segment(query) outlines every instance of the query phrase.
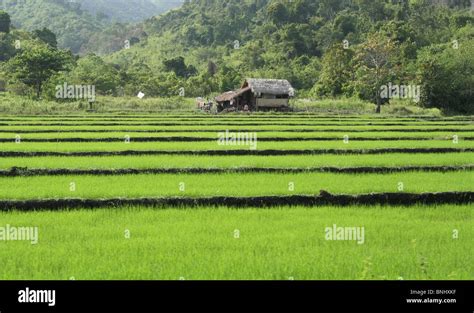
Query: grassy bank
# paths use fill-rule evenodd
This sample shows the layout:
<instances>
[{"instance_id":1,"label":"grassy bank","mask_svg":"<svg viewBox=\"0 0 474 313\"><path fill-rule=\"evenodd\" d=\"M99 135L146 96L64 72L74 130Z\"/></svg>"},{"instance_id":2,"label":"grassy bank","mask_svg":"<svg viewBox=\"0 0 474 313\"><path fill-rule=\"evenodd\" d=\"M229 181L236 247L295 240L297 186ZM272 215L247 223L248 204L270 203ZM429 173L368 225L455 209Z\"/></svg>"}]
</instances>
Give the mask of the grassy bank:
<instances>
[{"instance_id":1,"label":"grassy bank","mask_svg":"<svg viewBox=\"0 0 474 313\"><path fill-rule=\"evenodd\" d=\"M177 112L192 112L195 108L195 99L181 97L169 98L148 98L140 99L136 97L111 97L99 96L94 103L92 113L123 112L133 113L142 112L164 112L168 111ZM47 115L74 113L86 113L89 109L89 104L86 100L62 102L58 102L44 99L42 100L35 100L28 98L0 92L0 113L5 114L49 114Z\"/></svg>"},{"instance_id":2,"label":"grassy bank","mask_svg":"<svg viewBox=\"0 0 474 313\"><path fill-rule=\"evenodd\" d=\"M357 99L346 98L348 99L341 98L343 99L324 99L320 100L302 99L296 99L292 101L292 106L294 110L299 111L340 114L375 114L375 105L371 103ZM442 112L437 109L425 109L409 101L394 100L389 104L382 107L382 115L408 116L413 115L441 116Z\"/></svg>"},{"instance_id":3,"label":"grassy bank","mask_svg":"<svg viewBox=\"0 0 474 313\"><path fill-rule=\"evenodd\" d=\"M120 97L98 96L93 106L94 113L117 113L176 112L191 112L196 111L196 104L195 99L182 97L168 98L148 98L140 99L136 97ZM50 114L83 113L90 109L88 102L84 100L67 102L58 102L50 100L34 100L27 97L23 97L4 92L0 92L0 113L7 114ZM329 99L321 100L299 99L293 99L290 104L293 110L297 112L341 114L365 114L374 115L375 109L375 105L358 99ZM414 115L437 116L442 116L441 112L437 109L425 109L408 102L396 101L390 105L384 106L382 115L407 116Z\"/></svg>"}]
</instances>

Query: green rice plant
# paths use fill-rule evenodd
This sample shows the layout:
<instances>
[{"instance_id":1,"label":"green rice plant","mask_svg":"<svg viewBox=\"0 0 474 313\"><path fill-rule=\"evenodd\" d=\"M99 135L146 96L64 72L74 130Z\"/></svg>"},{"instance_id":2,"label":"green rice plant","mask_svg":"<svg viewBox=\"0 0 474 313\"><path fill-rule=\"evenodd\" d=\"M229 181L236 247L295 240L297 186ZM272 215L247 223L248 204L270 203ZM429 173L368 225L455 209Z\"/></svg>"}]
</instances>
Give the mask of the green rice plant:
<instances>
[{"instance_id":1,"label":"green rice plant","mask_svg":"<svg viewBox=\"0 0 474 313\"><path fill-rule=\"evenodd\" d=\"M196 151L219 150L250 150L255 142L257 150L318 150L335 149L339 150L362 149L374 149L393 148L406 149L423 148L427 149L434 148L448 148L465 149L474 147L474 141L459 141L457 144L447 140L438 140L422 141L418 140L396 141L350 141L344 144L343 140L337 141L301 141L275 142L241 141L239 145L219 143L217 139L215 141L197 142L132 142L128 143L124 140L123 142L53 142L40 143L34 142L22 142L18 143L12 142L0 143L0 151L51 152L112 151L126 151L130 150L143 151L161 150L168 151Z\"/></svg>"},{"instance_id":2,"label":"green rice plant","mask_svg":"<svg viewBox=\"0 0 474 313\"><path fill-rule=\"evenodd\" d=\"M474 235L472 207L445 205L440 206L386 207L348 207L344 208L324 207L311 208L291 207L237 210L226 208L169 209L159 210L140 207L115 208L54 212L0 212L0 225L38 227L38 243L34 245L26 241L0 241L2 265L0 269L0 280L70 280L134 279L143 280L238 280L242 279L259 280L332 280L373 279L396 280L432 279L441 280L451 279L470 280L474 270L472 259L474 248L471 241ZM364 227L363 245L353 241L326 241L326 229L335 225L343 227ZM427 263L423 268L420 263L422 256ZM452 234L457 229L460 235L457 239ZM416 250L412 250L413 239L417 242Z\"/></svg>"},{"instance_id":3,"label":"green rice plant","mask_svg":"<svg viewBox=\"0 0 474 313\"><path fill-rule=\"evenodd\" d=\"M25 133L8 132L0 133L0 138L14 141L19 134L21 140L30 139L61 139L74 138L97 139L111 138L118 140L123 140L125 136L129 136L133 141L133 138L165 138L176 137L199 138L218 139L218 132L205 132L201 131L189 132L158 132L152 133L138 132L61 132ZM343 140L344 136L348 136L349 139L357 140L366 138L383 140L385 138L405 138L438 139L453 140L455 134L459 139L470 138L474 138L474 132L464 132L457 134L453 132L384 132L380 133L376 132L340 133L342 132L323 132L319 133L303 132L258 132L258 138L296 138L325 138L337 140Z\"/></svg>"},{"instance_id":4,"label":"green rice plant","mask_svg":"<svg viewBox=\"0 0 474 313\"><path fill-rule=\"evenodd\" d=\"M154 175L150 174L103 176L80 176L68 175L62 176L0 177L0 199L16 200L20 199L83 198L110 198L169 197L173 196L190 197L235 196L290 195L312 195L319 194L321 190L336 194L359 194L393 192L421 193L432 192L473 191L472 183L474 176L473 172L461 172L447 173L407 172L405 173L379 174L357 174L311 173L285 174L255 173L199 174L164 174Z\"/></svg>"},{"instance_id":5,"label":"green rice plant","mask_svg":"<svg viewBox=\"0 0 474 313\"><path fill-rule=\"evenodd\" d=\"M404 153L388 153L375 156L371 155L321 155L313 156L309 155L293 156L220 156L175 155L171 157L166 155L148 156L119 156L89 157L26 157L18 158L14 157L0 158L0 169L6 169L17 167L36 169L56 169L60 168L79 169L114 169L135 168L139 169L158 168L248 168L252 167L261 168L300 168L323 167L340 167L340 168L369 166L378 167L429 166L465 166L474 164L474 153L428 153L424 155Z\"/></svg>"}]
</instances>

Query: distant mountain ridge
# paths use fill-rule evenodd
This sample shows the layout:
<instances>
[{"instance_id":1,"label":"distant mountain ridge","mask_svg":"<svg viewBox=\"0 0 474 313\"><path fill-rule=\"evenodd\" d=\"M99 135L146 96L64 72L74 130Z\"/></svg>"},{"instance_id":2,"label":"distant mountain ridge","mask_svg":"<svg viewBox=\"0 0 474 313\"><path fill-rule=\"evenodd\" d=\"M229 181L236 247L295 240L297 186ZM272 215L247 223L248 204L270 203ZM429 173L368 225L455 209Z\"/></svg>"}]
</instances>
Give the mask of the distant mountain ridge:
<instances>
[{"instance_id":1,"label":"distant mountain ridge","mask_svg":"<svg viewBox=\"0 0 474 313\"><path fill-rule=\"evenodd\" d=\"M183 73L190 66L196 68L199 74L188 79L187 92L191 94L206 94L210 91L231 90L239 86L243 77L285 78L289 80L297 90L313 90L320 77L325 55L344 41L353 48L368 41L368 34L379 33L399 43L401 54L407 64L415 62L418 52L431 45L450 43L452 38L469 37L470 28L460 31L464 27L468 27L474 19L468 15L466 11L470 4L469 0L403 0L399 1L379 0L194 0L185 2L180 8L147 20L141 25L146 36L140 36L140 42L129 49L123 49L104 58L126 70L147 73L153 72L158 73L169 72L167 61L178 65L175 73ZM204 86L200 91L194 86Z\"/></svg>"},{"instance_id":2,"label":"distant mountain ridge","mask_svg":"<svg viewBox=\"0 0 474 313\"><path fill-rule=\"evenodd\" d=\"M181 5L183 1L181 0L75 0L81 4L81 9L89 12L99 18L120 22L139 22L156 15L158 15Z\"/></svg>"},{"instance_id":3,"label":"distant mountain ridge","mask_svg":"<svg viewBox=\"0 0 474 313\"><path fill-rule=\"evenodd\" d=\"M121 42L136 34L135 26L123 24L131 22L139 22L181 5L182 0L26 0L22 1L14 0L0 0L0 9L5 10L11 17L12 23L15 27L30 31L46 27L57 35L59 47L69 49L74 53L80 53L84 54L89 52L108 53L117 49L117 41ZM124 38L116 38L118 33ZM96 40L100 38L101 42L90 42ZM114 22L122 23L116 26Z\"/></svg>"},{"instance_id":4,"label":"distant mountain ridge","mask_svg":"<svg viewBox=\"0 0 474 313\"><path fill-rule=\"evenodd\" d=\"M12 23L15 27L30 31L46 27L55 33L58 39L58 45L63 48L68 48L74 52L78 52L82 46L94 32L100 31L106 24L98 20L80 9L80 4L63 0L30 0L26 1L4 0L2 7L11 17Z\"/></svg>"}]
</instances>

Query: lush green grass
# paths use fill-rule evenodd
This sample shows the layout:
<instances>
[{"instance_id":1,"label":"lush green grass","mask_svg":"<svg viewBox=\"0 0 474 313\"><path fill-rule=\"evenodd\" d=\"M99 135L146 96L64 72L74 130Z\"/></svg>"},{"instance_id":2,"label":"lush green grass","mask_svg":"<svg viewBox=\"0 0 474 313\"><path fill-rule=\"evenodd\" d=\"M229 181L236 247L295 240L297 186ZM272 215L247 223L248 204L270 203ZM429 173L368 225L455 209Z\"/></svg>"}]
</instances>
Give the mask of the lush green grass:
<instances>
[{"instance_id":1,"label":"lush green grass","mask_svg":"<svg viewBox=\"0 0 474 313\"><path fill-rule=\"evenodd\" d=\"M33 246L28 242L12 241L0 242L0 279L34 280L39 279L154 279L163 280L194 279L294 279L298 280L319 279L436 279L440 280L459 279L472 279L474 270L472 259L474 253L472 208L468 206L416 206L412 207L358 207L342 208L326 207L312 208L248 209L242 210L201 208L193 210L157 210L134 207L130 208L52 212L0 212L0 225L39 227L39 243ZM364 245L352 241L325 241L325 229L334 225L345 227L364 227ZM459 239L453 239L454 229L459 230ZM240 231L240 238L235 238L236 230Z\"/></svg>"},{"instance_id":2,"label":"lush green grass","mask_svg":"<svg viewBox=\"0 0 474 313\"><path fill-rule=\"evenodd\" d=\"M457 135L459 140L467 137L474 138L474 132L463 132L456 134L452 132L384 132L380 133L374 132L359 132L355 133L327 132L316 133L306 132L260 132L256 135L260 138L331 138L337 140L342 140L346 134L349 138L377 138L382 140L385 138L417 138L453 140L453 136ZM22 139L48 139L71 138L113 138L123 140L125 136L130 136L131 139L138 137L155 138L178 137L206 138L217 139L218 132L207 132L198 131L194 132L158 132L154 133L134 132L75 132L31 133L24 133L18 134L14 132L8 133L0 133L0 138L6 138L14 141L17 135Z\"/></svg>"},{"instance_id":3,"label":"lush green grass","mask_svg":"<svg viewBox=\"0 0 474 313\"><path fill-rule=\"evenodd\" d=\"M36 246L28 242L0 241L0 279L180 279L388 279L472 279L474 270L472 263L474 231L471 206L414 206L407 207L289 207L266 209L193 208L167 209L133 207L51 212L0 212L0 226L38 226L40 238ZM258 142L258 150L274 150L412 148L474 148L474 142L461 139L474 136L474 125L467 125L466 118L431 120L385 116L347 116L284 114L229 115L214 117L206 115L172 115L97 115L34 117L25 118L12 116L0 118L0 123L16 123L17 127L1 125L0 138L11 138L12 142L0 144L0 151L55 151L59 152L149 150L206 150L249 149L249 146L218 146L216 133L231 129L259 131L258 137L305 138L314 136L338 139L333 141ZM377 192L399 192L399 183L403 183L404 192L473 191L473 171L445 172L412 172L385 174L344 174L322 173L280 174L258 173L74 176L0 177L0 200L16 200L64 198L100 198L248 196L318 194L322 190L337 194L355 194ZM148 168L220 168L275 167L295 168L328 167L446 165L474 165L474 153L415 154L403 153L375 155L225 156L160 155L154 156L0 158L0 170L13 167L91 169ZM21 139L48 138L132 138L132 143L13 143L17 131L57 129L58 133L21 133ZM334 226L365 227L365 241L362 245L352 241L325 241L325 228ZM153 102L130 99L131 105L118 101L102 106L98 111L153 111ZM133 137L171 137L215 138L208 142L161 142L139 143L133 141ZM120 126L24 126L23 124L46 123L124 123ZM383 141L387 137L411 137L437 139L424 140ZM181 123L181 126L144 126L139 124L152 122ZM252 123L252 126L217 126L216 123ZM411 132L412 130L456 129L460 131ZM354 137L380 138L380 141L354 141ZM26 102L23 113L39 110ZM181 108L192 111L192 101L188 100ZM318 132L278 132L278 130L309 130ZM89 130L116 130L112 132L89 133ZM459 144L452 143L452 135L459 135ZM344 109L347 103L335 103L336 108ZM387 126L383 123L406 123L401 126ZM459 239L453 239L453 230L459 230ZM343 142L343 135L349 135L349 144ZM298 123L312 123L316 126L299 126ZM78 107L69 110L80 114L79 103ZM240 238L234 238L235 230L240 231ZM0 112L6 106L0 99ZM294 183L294 190L289 190L289 182ZM40 109L47 114L52 107ZM130 239L124 236L130 230ZM155 130L170 132L151 133Z\"/></svg>"},{"instance_id":4,"label":"lush green grass","mask_svg":"<svg viewBox=\"0 0 474 313\"><path fill-rule=\"evenodd\" d=\"M291 101L292 105L296 110L325 113L331 112L334 114L352 114L356 113L363 114L369 114L375 112L375 105L358 99L346 98L338 99L319 99L315 100L309 99L295 99ZM393 101L388 105L384 105L382 109L383 114L398 115L404 116L413 115L420 115L441 116L442 114L439 109L426 109L403 100L399 100L397 101Z\"/></svg>"},{"instance_id":5,"label":"lush green grass","mask_svg":"<svg viewBox=\"0 0 474 313\"><path fill-rule=\"evenodd\" d=\"M44 168L102 169L142 168L237 168L260 167L304 168L313 167L326 167L330 166L341 167L374 166L378 167L419 166L427 165L434 166L440 165L447 166L474 165L474 153L429 153L424 155L399 153L393 154L389 153L377 155L321 155L313 156L309 155L295 156L193 156L187 155L165 156L161 155L153 156L133 156L89 157L36 157L14 158L0 158L0 169L7 169L13 167Z\"/></svg>"},{"instance_id":6,"label":"lush green grass","mask_svg":"<svg viewBox=\"0 0 474 313\"><path fill-rule=\"evenodd\" d=\"M33 142L11 143L0 143L0 151L41 151L64 152L93 151L113 151L136 150L142 151L151 150L173 150L182 151L205 150L249 150L251 146L242 144L240 145L219 145L217 139L215 141L205 142L135 142L128 143L122 142L81 142L75 143L65 142L57 142L37 143ZM474 141L460 141L456 144L448 140L442 140L420 141L415 140L399 141L350 141L346 144L342 139L339 141L300 141L278 142L257 142L257 150L310 150L339 149L343 150L352 149L370 149L393 148L474 148Z\"/></svg>"},{"instance_id":7,"label":"lush green grass","mask_svg":"<svg viewBox=\"0 0 474 313\"><path fill-rule=\"evenodd\" d=\"M167 98L139 99L135 97L122 97L98 96L94 105L94 110L99 113L122 112L134 113L143 112L172 112L175 114L181 111L190 113L194 111L195 103L195 99L181 97ZM25 115L29 114L40 115L52 115L56 114L60 115L69 113L78 114L85 114L89 108L89 104L84 100L60 102L46 100L36 101L28 98L7 93L0 93L0 112L3 114L20 114Z\"/></svg>"},{"instance_id":8,"label":"lush green grass","mask_svg":"<svg viewBox=\"0 0 474 313\"><path fill-rule=\"evenodd\" d=\"M124 198L175 196L191 197L214 196L259 196L264 195L319 194L320 189L337 194L354 194L378 192L398 192L398 183L403 182L405 192L419 193L424 192L457 191L471 191L474 177L473 172L437 173L413 172L390 174L366 174L362 175L323 173L271 174L264 173L252 174L231 173L223 174L182 174L95 176L50 176L16 177L12 178L0 177L0 199L32 199L55 198L105 198L126 197ZM295 183L294 191L289 191L289 182ZM75 182L75 191L70 190L70 182ZM181 183L185 183L185 191L180 191Z\"/></svg>"},{"instance_id":9,"label":"lush green grass","mask_svg":"<svg viewBox=\"0 0 474 313\"><path fill-rule=\"evenodd\" d=\"M302 111L305 113L334 114L338 113L352 115L360 114L378 116L403 116L422 115L432 117L438 117L442 115L438 109L426 109L403 102L399 102L395 101L390 105L383 107L383 115L378 115L374 114L376 105L356 99L328 99L315 101L306 99L294 99L290 101L291 107L296 111ZM139 114L150 113L167 113L176 114L177 112L188 113L196 112L196 103L195 99L182 97L168 98L149 98L139 99L136 97L120 97L98 96L94 105L94 109L98 114L109 113ZM61 115L68 113L82 115L90 107L86 101L58 102L45 100L37 101L28 98L7 93L0 93L0 113L5 114L35 114L42 115L46 114Z\"/></svg>"}]
</instances>

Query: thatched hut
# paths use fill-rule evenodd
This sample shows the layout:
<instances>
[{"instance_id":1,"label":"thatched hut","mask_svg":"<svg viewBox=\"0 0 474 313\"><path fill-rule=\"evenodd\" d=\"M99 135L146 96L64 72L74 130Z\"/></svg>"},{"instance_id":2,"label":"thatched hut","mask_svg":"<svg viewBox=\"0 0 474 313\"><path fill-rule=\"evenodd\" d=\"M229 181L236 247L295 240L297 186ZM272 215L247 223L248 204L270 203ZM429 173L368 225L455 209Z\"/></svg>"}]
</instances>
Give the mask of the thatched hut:
<instances>
[{"instance_id":1,"label":"thatched hut","mask_svg":"<svg viewBox=\"0 0 474 313\"><path fill-rule=\"evenodd\" d=\"M294 94L294 90L290 83L286 80L268 79L246 79L240 90L226 92L215 98L218 104L218 111L229 110L235 110L239 111L246 110L254 111L263 110L286 110L289 106L289 100Z\"/></svg>"}]
</instances>

